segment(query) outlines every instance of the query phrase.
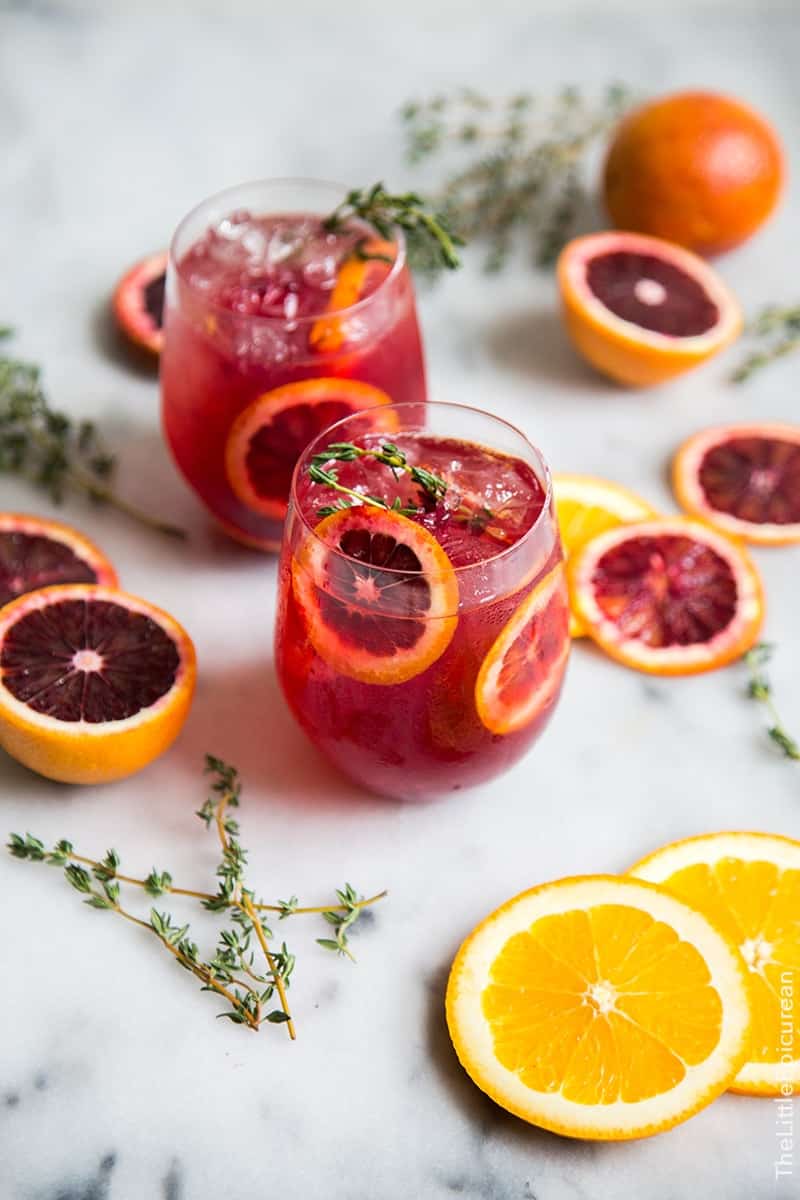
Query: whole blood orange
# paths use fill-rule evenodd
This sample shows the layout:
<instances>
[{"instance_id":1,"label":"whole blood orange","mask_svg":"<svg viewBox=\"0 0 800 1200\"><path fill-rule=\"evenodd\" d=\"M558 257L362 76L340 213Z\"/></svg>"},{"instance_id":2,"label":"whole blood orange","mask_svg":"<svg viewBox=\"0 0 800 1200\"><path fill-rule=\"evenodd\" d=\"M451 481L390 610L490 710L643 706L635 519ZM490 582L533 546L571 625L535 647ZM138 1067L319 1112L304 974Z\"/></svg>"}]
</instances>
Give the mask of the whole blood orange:
<instances>
[{"instance_id":1,"label":"whole blood orange","mask_svg":"<svg viewBox=\"0 0 800 1200\"><path fill-rule=\"evenodd\" d=\"M608 211L616 227L649 234L679 243L705 256L724 252L749 238L771 214L778 200L785 174L782 146L773 127L755 111L734 98L703 91L685 91L641 105L621 123L609 149L604 171L604 195Z\"/></svg>"}]
</instances>

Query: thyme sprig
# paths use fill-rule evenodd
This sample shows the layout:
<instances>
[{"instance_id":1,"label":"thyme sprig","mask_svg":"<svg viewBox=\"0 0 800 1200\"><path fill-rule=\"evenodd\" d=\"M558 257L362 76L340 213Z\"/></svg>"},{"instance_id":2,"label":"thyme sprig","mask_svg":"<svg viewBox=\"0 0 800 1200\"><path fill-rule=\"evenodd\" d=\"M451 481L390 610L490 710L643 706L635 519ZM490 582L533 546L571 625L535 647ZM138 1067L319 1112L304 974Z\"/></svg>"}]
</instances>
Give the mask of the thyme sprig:
<instances>
[{"instance_id":1,"label":"thyme sprig","mask_svg":"<svg viewBox=\"0 0 800 1200\"><path fill-rule=\"evenodd\" d=\"M748 696L764 705L771 721L767 729L768 735L778 747L785 757L795 761L800 761L800 744L784 728L773 699L771 683L764 669L774 653L774 646L761 641L745 654L744 661L750 672L750 678L747 690Z\"/></svg>"},{"instance_id":2,"label":"thyme sprig","mask_svg":"<svg viewBox=\"0 0 800 1200\"><path fill-rule=\"evenodd\" d=\"M772 305L763 309L746 331L754 338L760 340L762 347L746 357L732 375L732 381L738 383L745 382L757 371L780 358L791 353L800 348L800 305L786 307Z\"/></svg>"},{"instance_id":3,"label":"thyme sprig","mask_svg":"<svg viewBox=\"0 0 800 1200\"><path fill-rule=\"evenodd\" d=\"M538 265L551 264L572 232L585 195L583 169L588 150L612 127L632 101L628 89L613 83L598 102L585 98L576 87L566 87L549 101L524 92L496 101L469 87L450 95L440 94L427 101L409 101L400 112L406 135L406 154L411 164L442 156L448 167L444 183L430 199L450 226L468 241L481 240L487 244L486 270L501 270L510 256L517 231L525 231L532 241Z\"/></svg>"},{"instance_id":4,"label":"thyme sprig","mask_svg":"<svg viewBox=\"0 0 800 1200\"><path fill-rule=\"evenodd\" d=\"M333 231L341 228L354 218L368 223L384 238L391 239L398 227L405 234L409 263L414 269L457 269L461 264L456 248L464 244L463 239L451 229L447 218L435 211L415 192L393 194L387 191L381 181L368 188L356 188L348 192L344 200L323 222L327 229ZM364 257L364 251L357 248L358 257Z\"/></svg>"},{"instance_id":5,"label":"thyme sprig","mask_svg":"<svg viewBox=\"0 0 800 1200\"><path fill-rule=\"evenodd\" d=\"M150 529L174 537L185 538L185 531L143 510L118 495L111 486L116 460L104 447L92 422L75 420L50 405L42 386L40 368L34 364L0 353L0 472L20 475L47 491L53 501L61 504L70 490L83 492L96 502L107 503ZM1 327L0 339L8 339L13 332L7 327Z\"/></svg>"},{"instance_id":6,"label":"thyme sprig","mask_svg":"<svg viewBox=\"0 0 800 1200\"><path fill-rule=\"evenodd\" d=\"M317 939L320 945L351 958L346 935L364 909L386 896L385 892L363 899L349 883L336 890L337 905L300 906L296 896L267 905L256 897L244 878L248 855L239 840L239 826L229 810L238 806L242 787L236 769L220 759L207 754L205 771L212 776L211 793L197 815L217 833L222 853L217 870L217 893L207 893L175 886L170 871L154 869L143 879L120 873L120 855L112 848L98 861L76 853L71 842L61 838L49 851L39 837L11 833L7 847L12 857L61 867L69 884L84 896L84 901L95 909L113 912L155 936L167 951L202 983L201 990L214 992L230 1006L219 1015L257 1031L263 1022L286 1025L290 1038L296 1035L286 994L296 961L284 940L278 949L273 943L273 933L260 914L272 911L280 921L296 914L317 913L337 930L334 938ZM195 898L211 911L227 911L231 923L221 931L212 957L202 960L197 944L191 939L189 924L177 925L170 913L151 907L147 921L122 906L120 884L137 886L154 898L168 893ZM257 968L255 952L260 950L265 966Z\"/></svg>"}]
</instances>

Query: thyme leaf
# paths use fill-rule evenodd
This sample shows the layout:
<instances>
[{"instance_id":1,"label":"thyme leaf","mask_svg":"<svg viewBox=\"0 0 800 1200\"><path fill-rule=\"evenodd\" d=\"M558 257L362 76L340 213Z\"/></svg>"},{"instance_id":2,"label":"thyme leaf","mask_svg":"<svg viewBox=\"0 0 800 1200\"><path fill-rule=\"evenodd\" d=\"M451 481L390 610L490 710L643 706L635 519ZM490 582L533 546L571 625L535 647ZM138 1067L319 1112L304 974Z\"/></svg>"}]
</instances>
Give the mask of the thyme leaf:
<instances>
[{"instance_id":1,"label":"thyme leaf","mask_svg":"<svg viewBox=\"0 0 800 1200\"><path fill-rule=\"evenodd\" d=\"M369 224L384 238L391 239L396 229L402 229L405 236L409 263L413 269L457 269L461 264L456 248L464 244L462 237L453 231L446 216L434 210L415 192L393 194L387 191L382 182L377 182L369 188L356 188L348 192L345 199L323 222L328 230L338 230L351 219L356 218ZM359 257L379 257L366 254L360 244L355 250Z\"/></svg>"},{"instance_id":2,"label":"thyme leaf","mask_svg":"<svg viewBox=\"0 0 800 1200\"><path fill-rule=\"evenodd\" d=\"M767 728L768 735L786 758L800 762L800 744L784 728L772 696L772 686L765 669L773 654L775 646L762 642L757 644L745 654L744 661L751 674L747 689L748 696L765 706L771 722Z\"/></svg>"},{"instance_id":3,"label":"thyme leaf","mask_svg":"<svg viewBox=\"0 0 800 1200\"><path fill-rule=\"evenodd\" d=\"M733 382L738 383L745 382L757 371L782 357L800 348L800 305L785 307L772 305L763 309L746 331L760 344L760 348L749 354L740 364L731 377Z\"/></svg>"}]
</instances>

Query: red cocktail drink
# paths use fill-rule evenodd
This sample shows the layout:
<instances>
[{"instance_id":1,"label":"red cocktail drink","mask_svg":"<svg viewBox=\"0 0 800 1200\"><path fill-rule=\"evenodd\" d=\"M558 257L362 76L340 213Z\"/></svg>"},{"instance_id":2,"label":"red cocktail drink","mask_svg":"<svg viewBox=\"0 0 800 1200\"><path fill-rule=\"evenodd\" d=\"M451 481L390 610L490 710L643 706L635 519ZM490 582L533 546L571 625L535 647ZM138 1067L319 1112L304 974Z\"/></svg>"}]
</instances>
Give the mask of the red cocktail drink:
<instances>
[{"instance_id":1,"label":"red cocktail drink","mask_svg":"<svg viewBox=\"0 0 800 1200\"><path fill-rule=\"evenodd\" d=\"M402 242L381 240L368 226L352 219L330 230L324 220L342 199L343 190L332 185L279 182L244 185L207 201L186 218L177 231L170 252L165 305L165 343L161 369L164 430L178 467L213 515L235 538L267 550L279 547L292 470L302 448L323 428L350 412L396 402L425 403L425 374L412 285Z\"/></svg>"},{"instance_id":2,"label":"red cocktail drink","mask_svg":"<svg viewBox=\"0 0 800 1200\"><path fill-rule=\"evenodd\" d=\"M312 741L349 776L379 793L405 798L440 793L490 779L515 762L541 733L558 699L569 648L568 611L560 542L554 517L548 472L540 456L518 431L489 415L455 405L431 404L422 418L406 405L348 417L316 439L302 455L295 474L281 564L276 649L277 670L290 708Z\"/></svg>"}]
</instances>

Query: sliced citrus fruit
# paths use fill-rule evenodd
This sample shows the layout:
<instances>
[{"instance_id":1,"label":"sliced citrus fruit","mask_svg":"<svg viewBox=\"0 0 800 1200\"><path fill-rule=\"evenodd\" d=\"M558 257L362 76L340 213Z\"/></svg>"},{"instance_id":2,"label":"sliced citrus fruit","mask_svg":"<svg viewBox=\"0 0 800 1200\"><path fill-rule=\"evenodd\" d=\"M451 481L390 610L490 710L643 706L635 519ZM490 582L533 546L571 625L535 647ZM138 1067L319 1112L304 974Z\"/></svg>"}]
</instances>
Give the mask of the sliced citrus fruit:
<instances>
[{"instance_id":1,"label":"sliced citrus fruit","mask_svg":"<svg viewBox=\"0 0 800 1200\"><path fill-rule=\"evenodd\" d=\"M130 775L150 762L171 744L183 725L193 695L196 671L194 648L187 634L166 612L116 589L92 584L68 584L45 588L17 598L0 611L0 746L20 762L48 778L70 783L100 783Z\"/></svg>"},{"instance_id":2,"label":"sliced citrus fruit","mask_svg":"<svg viewBox=\"0 0 800 1200\"><path fill-rule=\"evenodd\" d=\"M337 672L365 683L388 685L402 683L422 673L446 651L456 629L459 592L456 574L445 552L428 529L395 512L368 505L346 508L323 519L303 542L293 561L293 589L308 626L308 637L320 656Z\"/></svg>"},{"instance_id":3,"label":"sliced citrus fruit","mask_svg":"<svg viewBox=\"0 0 800 1200\"><path fill-rule=\"evenodd\" d=\"M163 251L139 261L125 274L116 287L112 302L113 311L120 328L132 342L156 355L160 355L164 345L163 318L166 273L168 257L167 252Z\"/></svg>"},{"instance_id":4,"label":"sliced citrus fruit","mask_svg":"<svg viewBox=\"0 0 800 1200\"><path fill-rule=\"evenodd\" d=\"M737 543L700 522L682 518L665 517L612 529L588 542L575 553L567 566L572 607L590 635L609 655L624 664L649 673L671 675L689 674L715 669L741 656L756 642L763 619L764 605L761 577L746 551Z\"/></svg>"},{"instance_id":5,"label":"sliced citrus fruit","mask_svg":"<svg viewBox=\"0 0 800 1200\"><path fill-rule=\"evenodd\" d=\"M644 520L657 515L656 511L634 492L613 482L590 476L565 473L553 475L554 499L563 548L567 557L587 541L601 533L620 524ZM571 612L569 632L572 637L584 636L585 630L576 616Z\"/></svg>"},{"instance_id":6,"label":"sliced citrus fruit","mask_svg":"<svg viewBox=\"0 0 800 1200\"><path fill-rule=\"evenodd\" d=\"M90 540L69 526L56 521L18 513L0 513L0 607L20 595L36 589L60 583L85 582L116 586L117 576L112 564Z\"/></svg>"},{"instance_id":7,"label":"sliced citrus fruit","mask_svg":"<svg viewBox=\"0 0 800 1200\"><path fill-rule=\"evenodd\" d=\"M492 733L504 735L517 731L545 712L557 699L569 651L568 622L568 603L563 566L559 563L525 598L501 632L482 663L475 686L475 703L481 721Z\"/></svg>"},{"instance_id":8,"label":"sliced citrus fruit","mask_svg":"<svg viewBox=\"0 0 800 1200\"><path fill-rule=\"evenodd\" d=\"M661 885L706 914L741 952L750 974L753 1023L749 1057L731 1086L733 1090L751 1094L790 1094L800 1086L800 868L800 843L778 835L744 832L726 832L693 837L667 845L632 866L630 875Z\"/></svg>"},{"instance_id":9,"label":"sliced citrus fruit","mask_svg":"<svg viewBox=\"0 0 800 1200\"><path fill-rule=\"evenodd\" d=\"M309 443L327 427L354 412L391 405L391 398L382 390L369 384L347 378L319 377L287 384L263 394L240 414L229 432L225 452L226 473L232 489L238 498L254 512L280 520L286 516L292 473L298 457ZM391 430L397 426L392 413L383 413L375 423L376 428Z\"/></svg>"},{"instance_id":10,"label":"sliced citrus fruit","mask_svg":"<svg viewBox=\"0 0 800 1200\"><path fill-rule=\"evenodd\" d=\"M626 232L606 232L573 239L560 254L557 272L567 330L580 353L599 371L628 386L648 386L660 383L703 362L733 341L742 328L739 304L714 270L695 254L664 240Z\"/></svg>"},{"instance_id":11,"label":"sliced citrus fruit","mask_svg":"<svg viewBox=\"0 0 800 1200\"><path fill-rule=\"evenodd\" d=\"M398 249L396 243L376 238L370 238L359 244L354 252L344 259L339 269L327 306L329 314L341 313L375 290L391 270L396 258ZM347 339L346 327L341 319L333 315L320 317L314 324L309 337L310 346L318 353L329 353L338 350Z\"/></svg>"},{"instance_id":12,"label":"sliced citrus fruit","mask_svg":"<svg viewBox=\"0 0 800 1200\"><path fill-rule=\"evenodd\" d=\"M688 512L708 521L724 531L758 544L777 545L800 541L800 426L776 423L719 426L700 431L685 442L675 456L672 474L674 490L679 503Z\"/></svg>"},{"instance_id":13,"label":"sliced citrus fruit","mask_svg":"<svg viewBox=\"0 0 800 1200\"><path fill-rule=\"evenodd\" d=\"M739 954L703 915L662 888L614 876L584 876L547 883L515 897L484 920L460 947L450 974L446 1003L448 1026L459 1060L475 1083L502 1107L534 1124L571 1137L617 1140L644 1136L670 1128L709 1103L730 1085L747 1056L750 1020L747 973Z\"/></svg>"}]
</instances>

